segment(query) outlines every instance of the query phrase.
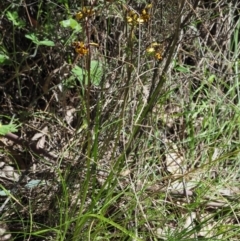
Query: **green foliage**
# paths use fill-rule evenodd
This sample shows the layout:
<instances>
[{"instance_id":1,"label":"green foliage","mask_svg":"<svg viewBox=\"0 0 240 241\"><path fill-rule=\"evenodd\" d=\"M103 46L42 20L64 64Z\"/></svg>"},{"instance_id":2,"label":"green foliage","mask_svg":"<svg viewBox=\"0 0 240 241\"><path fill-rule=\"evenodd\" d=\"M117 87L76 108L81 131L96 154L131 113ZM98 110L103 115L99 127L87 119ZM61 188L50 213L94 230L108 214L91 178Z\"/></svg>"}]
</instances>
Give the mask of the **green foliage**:
<instances>
[{"instance_id":1,"label":"green foliage","mask_svg":"<svg viewBox=\"0 0 240 241\"><path fill-rule=\"evenodd\" d=\"M4 53L0 53L0 65L9 65L11 62L8 55Z\"/></svg>"},{"instance_id":2,"label":"green foliage","mask_svg":"<svg viewBox=\"0 0 240 241\"><path fill-rule=\"evenodd\" d=\"M39 40L37 36L35 35L37 34L32 33L30 34L26 34L25 37L31 40L32 40L32 42L38 46L42 45L49 46L55 46L54 42L46 39L44 40Z\"/></svg>"},{"instance_id":3,"label":"green foliage","mask_svg":"<svg viewBox=\"0 0 240 241\"><path fill-rule=\"evenodd\" d=\"M18 126L16 124L12 124L4 125L0 124L0 135L5 135L10 132L17 132L18 130L17 131Z\"/></svg>"},{"instance_id":4,"label":"green foliage","mask_svg":"<svg viewBox=\"0 0 240 241\"><path fill-rule=\"evenodd\" d=\"M76 32L81 32L82 30L82 28L80 24L75 20L71 18L70 19L64 20L60 22L61 26L65 28L70 28Z\"/></svg>"},{"instance_id":5,"label":"green foliage","mask_svg":"<svg viewBox=\"0 0 240 241\"><path fill-rule=\"evenodd\" d=\"M100 83L102 77L103 71L102 65L99 61L93 60L91 62L90 69L90 73L91 83L96 86L98 86ZM76 66L72 69L72 73L75 74L79 81L81 85L87 85L88 83L88 71L78 66Z\"/></svg>"},{"instance_id":6,"label":"green foliage","mask_svg":"<svg viewBox=\"0 0 240 241\"><path fill-rule=\"evenodd\" d=\"M19 28L21 28L25 27L25 22L19 18L18 13L15 11L12 12L8 11L7 11L6 15L9 20L13 23L13 25Z\"/></svg>"},{"instance_id":7,"label":"green foliage","mask_svg":"<svg viewBox=\"0 0 240 241\"><path fill-rule=\"evenodd\" d=\"M231 194L238 183L240 133L239 90L239 24L232 23L236 31L227 30L232 34L231 52L226 45L222 48L216 36L224 43L229 43L229 34L222 34L233 17L228 16L225 27L215 34L223 19L214 20L223 14L228 14L228 9L222 9L221 4L213 10L194 6L191 1L148 1L102 0L91 5L91 1L59 0L54 2L33 1L30 6L20 6L23 14L15 3L5 6L3 17L8 26L0 25L3 30L0 49L0 71L2 78L0 86L2 111L16 113L23 125L22 132L23 144L2 148L0 152L18 166L20 154L29 166L35 161L34 171L23 180L19 179L13 192L10 172L0 164L0 196L13 201L1 209L1 215L8 218L9 222L16 221L19 228L12 231L22 240L54 240L58 241L73 240L170 240L239 240L238 213L239 208L237 196ZM7 125L0 125L0 136L17 131L19 126L12 121ZM56 153L56 160L34 152L38 147L47 152ZM204 40L203 31L206 27L210 32ZM37 22L35 27L31 22L27 13ZM144 12L150 15L145 20L140 17ZM186 64L186 59L193 59L191 66ZM75 16L79 10L82 14L81 19ZM24 178L26 174L21 170L17 170ZM154 6L143 9L150 2ZM30 56L33 46L36 52ZM17 155L10 150L18 151Z\"/></svg>"},{"instance_id":8,"label":"green foliage","mask_svg":"<svg viewBox=\"0 0 240 241\"><path fill-rule=\"evenodd\" d=\"M174 63L173 69L174 68L177 72L184 73L190 73L190 69L188 65L183 65L179 64L175 59L173 63Z\"/></svg>"}]
</instances>

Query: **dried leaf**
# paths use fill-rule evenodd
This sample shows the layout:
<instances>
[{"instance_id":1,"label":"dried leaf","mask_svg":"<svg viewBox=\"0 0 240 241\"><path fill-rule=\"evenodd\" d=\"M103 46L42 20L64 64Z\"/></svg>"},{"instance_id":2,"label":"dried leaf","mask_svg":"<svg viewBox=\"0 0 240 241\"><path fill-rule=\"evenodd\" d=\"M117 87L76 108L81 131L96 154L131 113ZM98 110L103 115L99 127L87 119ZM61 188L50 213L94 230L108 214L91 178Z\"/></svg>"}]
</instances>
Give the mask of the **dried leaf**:
<instances>
[{"instance_id":1,"label":"dried leaf","mask_svg":"<svg viewBox=\"0 0 240 241\"><path fill-rule=\"evenodd\" d=\"M73 123L74 114L76 111L76 109L74 108L70 108L72 109L68 109L66 112L65 119L68 125L71 125L72 121Z\"/></svg>"},{"instance_id":2,"label":"dried leaf","mask_svg":"<svg viewBox=\"0 0 240 241\"><path fill-rule=\"evenodd\" d=\"M167 169L167 170L173 174L183 174L183 173L186 169L185 165L184 164L184 159L177 147L173 142L169 140L165 140L165 143L167 148L167 152L165 155L165 161Z\"/></svg>"},{"instance_id":3,"label":"dried leaf","mask_svg":"<svg viewBox=\"0 0 240 241\"><path fill-rule=\"evenodd\" d=\"M33 136L31 140L34 141L38 140L40 138L48 133L48 127L46 126L40 131L42 132L37 133Z\"/></svg>"},{"instance_id":4,"label":"dried leaf","mask_svg":"<svg viewBox=\"0 0 240 241\"><path fill-rule=\"evenodd\" d=\"M41 137L37 143L36 147L38 148L36 149L43 148L44 148L45 140L46 140L46 136L45 135Z\"/></svg>"},{"instance_id":5,"label":"dried leaf","mask_svg":"<svg viewBox=\"0 0 240 241\"><path fill-rule=\"evenodd\" d=\"M183 164L183 159L178 153L173 151L174 152L167 153L165 157L166 157L166 162L167 170L173 174L182 174L182 169L184 169Z\"/></svg>"}]
</instances>

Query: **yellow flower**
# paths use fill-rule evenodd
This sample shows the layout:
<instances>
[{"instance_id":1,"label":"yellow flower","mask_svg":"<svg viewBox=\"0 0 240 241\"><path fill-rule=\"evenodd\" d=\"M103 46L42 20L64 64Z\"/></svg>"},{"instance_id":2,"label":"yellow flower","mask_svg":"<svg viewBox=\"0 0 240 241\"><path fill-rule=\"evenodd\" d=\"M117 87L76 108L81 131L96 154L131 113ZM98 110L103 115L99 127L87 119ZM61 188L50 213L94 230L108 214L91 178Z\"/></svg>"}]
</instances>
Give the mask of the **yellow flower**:
<instances>
[{"instance_id":1,"label":"yellow flower","mask_svg":"<svg viewBox=\"0 0 240 241\"><path fill-rule=\"evenodd\" d=\"M87 45L83 43L85 42L79 41L75 41L77 42L73 42L72 45L75 49L75 52L79 54L80 57L87 55L89 51L89 46L99 47L100 46L96 43L92 42Z\"/></svg>"},{"instance_id":2,"label":"yellow flower","mask_svg":"<svg viewBox=\"0 0 240 241\"><path fill-rule=\"evenodd\" d=\"M151 45L146 48L146 52L151 55L155 55L153 56L158 60L162 60L163 46L163 45L156 42L154 42L150 44Z\"/></svg>"},{"instance_id":3,"label":"yellow flower","mask_svg":"<svg viewBox=\"0 0 240 241\"><path fill-rule=\"evenodd\" d=\"M148 22L150 20L150 16L148 12L148 9L152 7L152 5L150 4L146 6L141 12L141 14L138 13L132 10L128 11L127 18L126 16L127 22L128 24L133 25L142 24Z\"/></svg>"},{"instance_id":4,"label":"yellow flower","mask_svg":"<svg viewBox=\"0 0 240 241\"><path fill-rule=\"evenodd\" d=\"M130 24L131 24L135 25L136 23L136 21L138 17L137 13L131 10L131 11L128 12L127 18L127 22Z\"/></svg>"},{"instance_id":5,"label":"yellow flower","mask_svg":"<svg viewBox=\"0 0 240 241\"><path fill-rule=\"evenodd\" d=\"M155 55L155 58L158 60L162 60L162 56L161 53L157 52Z\"/></svg>"},{"instance_id":6,"label":"yellow flower","mask_svg":"<svg viewBox=\"0 0 240 241\"><path fill-rule=\"evenodd\" d=\"M157 52L155 51L162 45L156 42L152 42L154 43L149 44L151 45L145 50L149 53Z\"/></svg>"},{"instance_id":7,"label":"yellow flower","mask_svg":"<svg viewBox=\"0 0 240 241\"><path fill-rule=\"evenodd\" d=\"M82 11L78 12L75 16L77 20L81 20L83 17L84 16L82 12L80 12Z\"/></svg>"},{"instance_id":8,"label":"yellow flower","mask_svg":"<svg viewBox=\"0 0 240 241\"><path fill-rule=\"evenodd\" d=\"M75 52L79 54L81 57L87 55L89 51L89 50L86 45L82 42L76 41L78 42L74 42L73 45L74 49L75 47Z\"/></svg>"},{"instance_id":9,"label":"yellow flower","mask_svg":"<svg viewBox=\"0 0 240 241\"><path fill-rule=\"evenodd\" d=\"M154 42L152 43L151 44L152 47L158 47L162 45L156 42Z\"/></svg>"},{"instance_id":10,"label":"yellow flower","mask_svg":"<svg viewBox=\"0 0 240 241\"><path fill-rule=\"evenodd\" d=\"M92 17L90 16L94 15L95 11L91 8L93 7L83 7L82 10L77 13L76 14L75 16L77 20L80 20L87 17Z\"/></svg>"},{"instance_id":11,"label":"yellow flower","mask_svg":"<svg viewBox=\"0 0 240 241\"><path fill-rule=\"evenodd\" d=\"M144 22L148 22L150 18L150 16L145 8L144 10L143 8L142 13L140 17L143 21Z\"/></svg>"}]
</instances>

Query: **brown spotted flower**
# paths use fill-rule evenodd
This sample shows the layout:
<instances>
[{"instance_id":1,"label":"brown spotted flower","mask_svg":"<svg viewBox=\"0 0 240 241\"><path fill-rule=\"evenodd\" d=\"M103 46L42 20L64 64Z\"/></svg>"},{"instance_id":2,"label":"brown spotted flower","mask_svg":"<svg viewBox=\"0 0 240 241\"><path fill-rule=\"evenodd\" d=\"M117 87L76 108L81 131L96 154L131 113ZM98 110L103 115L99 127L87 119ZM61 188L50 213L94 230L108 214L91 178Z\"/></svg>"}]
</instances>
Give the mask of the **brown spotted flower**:
<instances>
[{"instance_id":1,"label":"brown spotted flower","mask_svg":"<svg viewBox=\"0 0 240 241\"><path fill-rule=\"evenodd\" d=\"M163 45L159 43L155 42L154 42L150 44L146 49L147 54L152 55L158 60L162 60L163 50Z\"/></svg>"},{"instance_id":2,"label":"brown spotted flower","mask_svg":"<svg viewBox=\"0 0 240 241\"><path fill-rule=\"evenodd\" d=\"M142 13L137 13L137 12L132 10L128 11L126 19L127 19L127 23L131 25L135 26L139 24L147 23L150 19L150 16L148 10L153 6L150 4L146 6L141 12Z\"/></svg>"},{"instance_id":3,"label":"brown spotted flower","mask_svg":"<svg viewBox=\"0 0 240 241\"><path fill-rule=\"evenodd\" d=\"M92 10L92 7L84 7L81 9L82 10L77 13L76 14L75 16L77 20L81 20L87 17L89 17L93 16L95 12L93 8Z\"/></svg>"},{"instance_id":4,"label":"brown spotted flower","mask_svg":"<svg viewBox=\"0 0 240 241\"><path fill-rule=\"evenodd\" d=\"M79 54L81 57L87 55L89 51L88 47L83 43L85 42L77 41L73 43L73 47L75 48L75 52Z\"/></svg>"}]
</instances>

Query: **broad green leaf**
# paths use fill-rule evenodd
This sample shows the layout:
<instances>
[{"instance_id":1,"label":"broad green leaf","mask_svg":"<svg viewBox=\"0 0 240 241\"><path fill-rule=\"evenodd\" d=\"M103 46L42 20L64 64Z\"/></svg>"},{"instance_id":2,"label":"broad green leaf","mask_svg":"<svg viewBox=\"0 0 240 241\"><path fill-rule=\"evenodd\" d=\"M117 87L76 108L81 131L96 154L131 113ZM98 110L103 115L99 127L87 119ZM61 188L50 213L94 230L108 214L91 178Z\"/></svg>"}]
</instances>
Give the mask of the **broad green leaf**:
<instances>
[{"instance_id":1,"label":"broad green leaf","mask_svg":"<svg viewBox=\"0 0 240 241\"><path fill-rule=\"evenodd\" d=\"M46 39L46 40L39 41L39 40L35 34L33 33L29 34L26 34L25 37L31 40L37 45L53 46L55 46L54 42Z\"/></svg>"},{"instance_id":2,"label":"broad green leaf","mask_svg":"<svg viewBox=\"0 0 240 241\"><path fill-rule=\"evenodd\" d=\"M6 65L11 63L11 62L9 58L6 54L2 53L0 55L0 65Z\"/></svg>"},{"instance_id":3,"label":"broad green leaf","mask_svg":"<svg viewBox=\"0 0 240 241\"><path fill-rule=\"evenodd\" d=\"M78 66L76 66L72 69L72 73L74 73L75 74L82 85L85 83L83 83L84 77L84 76L86 72L85 70Z\"/></svg>"},{"instance_id":4,"label":"broad green leaf","mask_svg":"<svg viewBox=\"0 0 240 241\"><path fill-rule=\"evenodd\" d=\"M33 33L29 34L26 34L25 37L31 40L36 44L38 45L39 41L35 34Z\"/></svg>"},{"instance_id":5,"label":"broad green leaf","mask_svg":"<svg viewBox=\"0 0 240 241\"><path fill-rule=\"evenodd\" d=\"M60 22L61 25L66 28L70 27L72 29L76 31L80 32L82 29L78 22L75 20L71 18L70 19L64 20Z\"/></svg>"},{"instance_id":6,"label":"broad green leaf","mask_svg":"<svg viewBox=\"0 0 240 241\"><path fill-rule=\"evenodd\" d=\"M92 83L97 86L98 84L99 86L102 76L103 72L102 65L101 63L95 60L91 61L91 75Z\"/></svg>"},{"instance_id":7,"label":"broad green leaf","mask_svg":"<svg viewBox=\"0 0 240 241\"><path fill-rule=\"evenodd\" d=\"M42 40L44 41L39 41L39 44L37 45L53 46L55 46L54 42L49 40Z\"/></svg>"},{"instance_id":8,"label":"broad green leaf","mask_svg":"<svg viewBox=\"0 0 240 241\"><path fill-rule=\"evenodd\" d=\"M91 60L90 75L91 81L94 85L98 86L100 83L103 72L102 68L102 64L100 62L93 60L92 62ZM89 84L87 83L88 82L83 83L85 77L87 82L87 71L87 70L80 68L82 67L76 66L72 69L72 73L74 73L77 77L81 84Z\"/></svg>"}]
</instances>

